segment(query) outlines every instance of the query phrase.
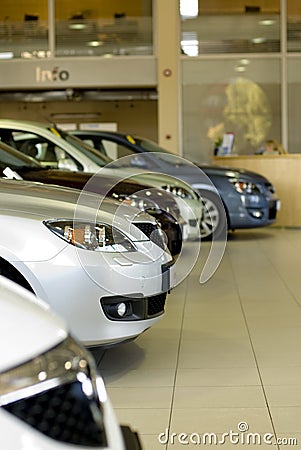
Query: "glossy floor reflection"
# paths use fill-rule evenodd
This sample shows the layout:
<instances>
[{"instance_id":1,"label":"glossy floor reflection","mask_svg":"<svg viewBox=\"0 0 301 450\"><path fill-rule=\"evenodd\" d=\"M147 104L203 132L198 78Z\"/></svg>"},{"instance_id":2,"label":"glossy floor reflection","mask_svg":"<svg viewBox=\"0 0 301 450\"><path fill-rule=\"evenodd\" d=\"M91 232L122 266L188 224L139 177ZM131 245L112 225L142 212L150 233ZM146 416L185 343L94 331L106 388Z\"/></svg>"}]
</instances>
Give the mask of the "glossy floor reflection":
<instances>
[{"instance_id":1,"label":"glossy floor reflection","mask_svg":"<svg viewBox=\"0 0 301 450\"><path fill-rule=\"evenodd\" d=\"M199 260L187 279L171 293L168 299L167 312L163 320L135 341L97 354L98 365L105 380L108 391L119 420L124 423L128 423L139 432L145 450L195 448L205 446L196 439L204 439L204 433L213 433L210 439L217 439L217 446L227 449L251 447L260 448L301 448L301 230L290 229L266 228L257 230L236 232L229 237L224 257L214 276L204 285L199 284L200 267ZM205 242L203 246L204 253L210 244ZM158 439L159 433L165 433L161 437L162 444ZM276 437L283 441L276 444ZM246 445L246 439L250 439L250 445Z\"/></svg>"}]
</instances>

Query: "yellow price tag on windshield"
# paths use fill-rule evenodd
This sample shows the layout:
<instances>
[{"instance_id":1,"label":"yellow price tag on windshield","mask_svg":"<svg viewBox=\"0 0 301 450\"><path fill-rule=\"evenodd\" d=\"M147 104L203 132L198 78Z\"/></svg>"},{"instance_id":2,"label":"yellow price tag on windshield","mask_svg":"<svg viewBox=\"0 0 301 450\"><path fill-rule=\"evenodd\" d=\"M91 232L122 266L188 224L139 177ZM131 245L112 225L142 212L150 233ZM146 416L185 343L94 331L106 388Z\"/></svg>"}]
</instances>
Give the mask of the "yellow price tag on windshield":
<instances>
[{"instance_id":1,"label":"yellow price tag on windshield","mask_svg":"<svg viewBox=\"0 0 301 450\"><path fill-rule=\"evenodd\" d=\"M131 144L136 144L136 142L134 138L130 135L127 135L126 138Z\"/></svg>"}]
</instances>

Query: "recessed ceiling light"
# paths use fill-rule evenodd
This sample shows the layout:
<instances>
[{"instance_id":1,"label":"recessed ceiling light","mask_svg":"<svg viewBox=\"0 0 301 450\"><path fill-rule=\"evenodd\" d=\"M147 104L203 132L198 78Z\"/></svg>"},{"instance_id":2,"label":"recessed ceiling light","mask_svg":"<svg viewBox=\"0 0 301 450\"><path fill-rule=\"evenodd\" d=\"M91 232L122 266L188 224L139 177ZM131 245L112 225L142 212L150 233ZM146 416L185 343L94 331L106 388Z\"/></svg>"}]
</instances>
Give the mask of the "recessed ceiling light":
<instances>
[{"instance_id":1,"label":"recessed ceiling light","mask_svg":"<svg viewBox=\"0 0 301 450\"><path fill-rule=\"evenodd\" d=\"M14 53L10 51L6 52L0 52L0 58L1 60L6 59L10 59L14 58Z\"/></svg>"},{"instance_id":2,"label":"recessed ceiling light","mask_svg":"<svg viewBox=\"0 0 301 450\"><path fill-rule=\"evenodd\" d=\"M84 29L88 26L86 24L82 23L73 23L69 24L69 29L80 30Z\"/></svg>"},{"instance_id":3,"label":"recessed ceiling light","mask_svg":"<svg viewBox=\"0 0 301 450\"><path fill-rule=\"evenodd\" d=\"M243 72L246 71L246 67L244 66L237 66L236 68L235 66L235 71L239 72Z\"/></svg>"},{"instance_id":4,"label":"recessed ceiling light","mask_svg":"<svg viewBox=\"0 0 301 450\"><path fill-rule=\"evenodd\" d=\"M260 20L259 23L259 24L263 25L268 26L275 24L275 20L269 19L262 19L264 20Z\"/></svg>"},{"instance_id":5,"label":"recessed ceiling light","mask_svg":"<svg viewBox=\"0 0 301 450\"><path fill-rule=\"evenodd\" d=\"M198 0L180 0L180 15L183 17L191 18L193 17L197 17L198 15Z\"/></svg>"},{"instance_id":6,"label":"recessed ceiling light","mask_svg":"<svg viewBox=\"0 0 301 450\"><path fill-rule=\"evenodd\" d=\"M240 64L244 65L248 65L250 62L250 60L245 58L244 59L240 59Z\"/></svg>"},{"instance_id":7,"label":"recessed ceiling light","mask_svg":"<svg viewBox=\"0 0 301 450\"><path fill-rule=\"evenodd\" d=\"M254 44L258 44L266 42L266 38L264 37L255 37L257 38L253 38L252 41Z\"/></svg>"},{"instance_id":8,"label":"recessed ceiling light","mask_svg":"<svg viewBox=\"0 0 301 450\"><path fill-rule=\"evenodd\" d=\"M97 47L103 45L103 42L101 41L91 41L87 43L87 45L93 47Z\"/></svg>"}]
</instances>

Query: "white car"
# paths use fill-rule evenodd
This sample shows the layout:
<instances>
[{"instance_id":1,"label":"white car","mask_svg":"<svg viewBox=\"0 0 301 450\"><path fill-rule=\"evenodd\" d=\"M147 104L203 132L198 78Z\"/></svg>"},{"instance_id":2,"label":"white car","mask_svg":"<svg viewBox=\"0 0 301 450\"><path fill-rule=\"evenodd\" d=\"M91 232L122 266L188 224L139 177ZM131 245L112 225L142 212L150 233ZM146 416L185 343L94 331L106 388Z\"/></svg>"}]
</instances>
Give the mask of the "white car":
<instances>
[{"instance_id":1,"label":"white car","mask_svg":"<svg viewBox=\"0 0 301 450\"><path fill-rule=\"evenodd\" d=\"M80 450L137 450L141 449L138 437L128 426L120 426L117 421L102 379L97 372L93 357L69 334L64 322L53 314L45 303L37 299L34 295L7 279L0 277L0 313L1 317L0 340L0 411L1 447L6 450L28 449L41 450L67 450L73 448Z\"/></svg>"},{"instance_id":2,"label":"white car","mask_svg":"<svg viewBox=\"0 0 301 450\"><path fill-rule=\"evenodd\" d=\"M85 194L83 201L79 197L79 191L31 182L1 179L0 187L0 274L12 279L33 292L48 303L52 308L66 320L71 329L85 345L111 344L133 339L160 320L164 312L167 293L174 285L173 261L171 255L148 238L140 229L151 228L156 235L160 245L160 230L155 219L135 208L106 200L98 211L99 195Z\"/></svg>"},{"instance_id":3,"label":"white car","mask_svg":"<svg viewBox=\"0 0 301 450\"><path fill-rule=\"evenodd\" d=\"M182 227L183 233L183 241L192 240L200 238L200 224L204 211L203 206L197 193L185 182L170 175L162 175L158 173L151 172L147 172L142 175L134 177L137 182L146 182L153 186L164 188L169 193L173 194L176 201L184 223Z\"/></svg>"},{"instance_id":4,"label":"white car","mask_svg":"<svg viewBox=\"0 0 301 450\"><path fill-rule=\"evenodd\" d=\"M102 168L102 173L122 178L130 176L137 171L114 164L109 164L113 161L79 139L52 125L35 122L16 120L0 119L0 140L34 158L42 164L50 168L96 173ZM152 172L150 177L147 171L140 169L141 174L132 178L141 183L148 184L157 187L163 187L174 195L178 203L181 216L184 220L183 229L183 240L192 239L200 238L200 222L203 211L203 207L198 195L188 184L172 176L165 177L165 175ZM105 167L108 163L110 167Z\"/></svg>"}]
</instances>

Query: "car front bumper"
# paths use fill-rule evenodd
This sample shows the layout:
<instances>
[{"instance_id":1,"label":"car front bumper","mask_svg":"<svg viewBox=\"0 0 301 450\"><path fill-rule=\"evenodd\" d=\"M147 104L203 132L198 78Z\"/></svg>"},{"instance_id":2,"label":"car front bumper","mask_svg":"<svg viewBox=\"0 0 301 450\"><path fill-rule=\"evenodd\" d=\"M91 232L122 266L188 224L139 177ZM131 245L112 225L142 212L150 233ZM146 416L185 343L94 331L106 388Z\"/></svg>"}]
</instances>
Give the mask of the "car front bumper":
<instances>
[{"instance_id":1,"label":"car front bumper","mask_svg":"<svg viewBox=\"0 0 301 450\"><path fill-rule=\"evenodd\" d=\"M240 201L236 209L232 207L229 212L230 226L231 229L248 228L253 228L267 226L275 223L277 216L277 212L280 208L280 202L277 197L273 195L267 198L259 196L245 196L241 195Z\"/></svg>"},{"instance_id":2,"label":"car front bumper","mask_svg":"<svg viewBox=\"0 0 301 450\"><path fill-rule=\"evenodd\" d=\"M121 429L124 441L125 446L125 450L142 450L141 442L137 433L133 431L130 427L125 425L121 425Z\"/></svg>"},{"instance_id":3,"label":"car front bumper","mask_svg":"<svg viewBox=\"0 0 301 450\"><path fill-rule=\"evenodd\" d=\"M62 316L67 322L73 334L87 346L117 343L135 338L157 322L163 314L165 302L161 302L157 308L151 310L154 314L150 313L135 317L131 317L127 320L115 320L107 316L103 308L103 300L115 296L130 298L141 305L145 304L144 309L150 311L149 303L155 301L157 296L161 296L163 290L167 291L174 286L174 267L169 268L167 254L163 252L157 260L151 260L152 249L153 243L147 241L140 245L145 250L132 253L119 254L111 253L102 254L79 249L68 245L58 254L49 261L26 262L26 278L31 285L35 293L48 303L54 311Z\"/></svg>"}]
</instances>

